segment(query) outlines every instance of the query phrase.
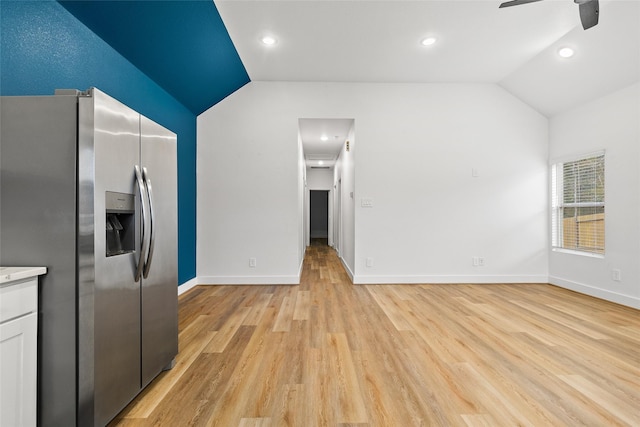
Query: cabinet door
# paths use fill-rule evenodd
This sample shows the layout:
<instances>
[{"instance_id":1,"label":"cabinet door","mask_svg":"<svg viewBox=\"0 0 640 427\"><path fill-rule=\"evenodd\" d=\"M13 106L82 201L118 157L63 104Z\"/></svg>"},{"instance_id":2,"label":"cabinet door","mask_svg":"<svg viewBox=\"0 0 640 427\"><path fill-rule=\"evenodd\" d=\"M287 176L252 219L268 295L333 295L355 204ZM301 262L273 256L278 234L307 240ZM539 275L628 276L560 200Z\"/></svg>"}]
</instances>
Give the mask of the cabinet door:
<instances>
[{"instance_id":1,"label":"cabinet door","mask_svg":"<svg viewBox=\"0 0 640 427\"><path fill-rule=\"evenodd\" d=\"M0 378L0 426L36 426L36 397L37 375L37 313L32 314L9 321L0 325Z\"/></svg>"}]
</instances>

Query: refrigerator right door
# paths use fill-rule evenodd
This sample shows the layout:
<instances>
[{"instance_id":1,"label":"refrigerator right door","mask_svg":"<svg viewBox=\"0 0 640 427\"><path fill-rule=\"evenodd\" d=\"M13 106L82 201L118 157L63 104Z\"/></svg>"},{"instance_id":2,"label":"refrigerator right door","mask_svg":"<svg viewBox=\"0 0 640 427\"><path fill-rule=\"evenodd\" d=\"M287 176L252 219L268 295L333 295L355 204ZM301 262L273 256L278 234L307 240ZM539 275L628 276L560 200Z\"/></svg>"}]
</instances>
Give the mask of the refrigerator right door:
<instances>
[{"instance_id":1,"label":"refrigerator right door","mask_svg":"<svg viewBox=\"0 0 640 427\"><path fill-rule=\"evenodd\" d=\"M140 128L142 172L146 183L150 209L151 225L148 255L145 260L142 283L141 301L142 357L142 387L146 386L164 369L170 368L178 351L177 278L177 144L176 135L148 118L141 116Z\"/></svg>"}]
</instances>

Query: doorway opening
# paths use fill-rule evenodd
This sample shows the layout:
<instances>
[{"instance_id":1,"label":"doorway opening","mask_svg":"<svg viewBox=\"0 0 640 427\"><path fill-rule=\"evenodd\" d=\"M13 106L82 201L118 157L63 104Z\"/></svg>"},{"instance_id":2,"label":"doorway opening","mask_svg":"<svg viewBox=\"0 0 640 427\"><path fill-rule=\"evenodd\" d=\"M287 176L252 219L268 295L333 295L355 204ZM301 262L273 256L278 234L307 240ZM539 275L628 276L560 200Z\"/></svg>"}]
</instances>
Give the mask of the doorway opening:
<instances>
[{"instance_id":1,"label":"doorway opening","mask_svg":"<svg viewBox=\"0 0 640 427\"><path fill-rule=\"evenodd\" d=\"M299 252L302 260L307 247L318 244L327 245L335 250L348 272L353 271L355 248L355 206L353 202L355 175L354 148L355 134L355 120L341 118L299 118L298 122L299 172L299 205L301 234Z\"/></svg>"},{"instance_id":2,"label":"doorway opening","mask_svg":"<svg viewBox=\"0 0 640 427\"><path fill-rule=\"evenodd\" d=\"M310 190L310 207L309 211L310 235L310 245L313 246L320 245L325 246L329 244L329 219L330 215L329 204L329 190Z\"/></svg>"}]
</instances>

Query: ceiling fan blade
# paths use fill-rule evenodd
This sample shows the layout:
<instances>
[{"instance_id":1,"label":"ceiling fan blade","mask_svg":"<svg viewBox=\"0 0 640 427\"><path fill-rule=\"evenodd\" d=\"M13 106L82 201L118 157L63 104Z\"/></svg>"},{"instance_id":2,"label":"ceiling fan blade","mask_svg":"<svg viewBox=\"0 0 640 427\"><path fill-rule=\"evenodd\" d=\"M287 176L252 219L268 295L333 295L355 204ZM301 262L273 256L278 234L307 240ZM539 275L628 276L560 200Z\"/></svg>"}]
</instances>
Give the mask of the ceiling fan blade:
<instances>
[{"instance_id":1,"label":"ceiling fan blade","mask_svg":"<svg viewBox=\"0 0 640 427\"><path fill-rule=\"evenodd\" d=\"M511 0L513 1L508 1L501 4L500 4L499 8L514 6L531 3L541 1L543 0Z\"/></svg>"},{"instance_id":2,"label":"ceiling fan blade","mask_svg":"<svg viewBox=\"0 0 640 427\"><path fill-rule=\"evenodd\" d=\"M579 3L579 11L582 24L585 30L590 28L594 26L598 23L599 11L599 4L598 0L592 0L583 3Z\"/></svg>"}]
</instances>

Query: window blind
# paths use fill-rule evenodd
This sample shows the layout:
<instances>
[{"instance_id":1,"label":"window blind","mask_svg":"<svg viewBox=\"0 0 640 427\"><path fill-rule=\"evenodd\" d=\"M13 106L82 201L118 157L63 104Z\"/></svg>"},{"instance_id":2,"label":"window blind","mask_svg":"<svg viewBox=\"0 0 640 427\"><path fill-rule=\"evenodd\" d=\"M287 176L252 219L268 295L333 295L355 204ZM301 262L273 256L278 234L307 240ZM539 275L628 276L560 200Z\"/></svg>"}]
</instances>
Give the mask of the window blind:
<instances>
[{"instance_id":1,"label":"window blind","mask_svg":"<svg viewBox=\"0 0 640 427\"><path fill-rule=\"evenodd\" d=\"M552 241L554 247L572 250L603 254L605 247L605 168L604 153L554 165L552 169Z\"/></svg>"}]
</instances>

